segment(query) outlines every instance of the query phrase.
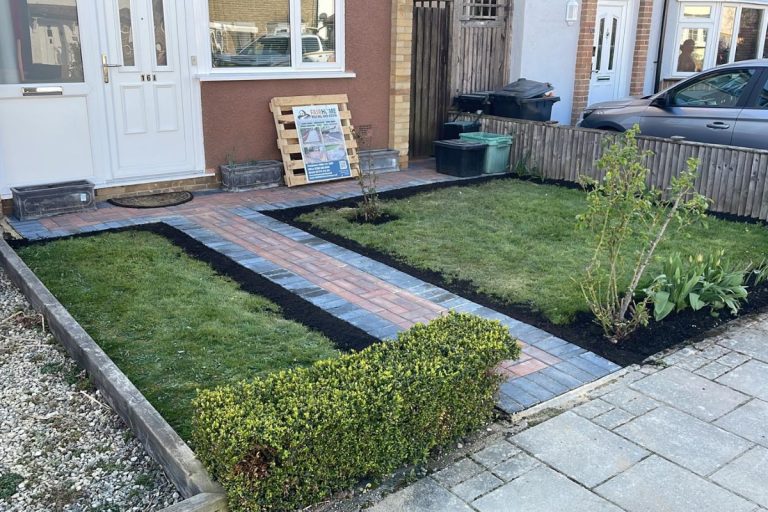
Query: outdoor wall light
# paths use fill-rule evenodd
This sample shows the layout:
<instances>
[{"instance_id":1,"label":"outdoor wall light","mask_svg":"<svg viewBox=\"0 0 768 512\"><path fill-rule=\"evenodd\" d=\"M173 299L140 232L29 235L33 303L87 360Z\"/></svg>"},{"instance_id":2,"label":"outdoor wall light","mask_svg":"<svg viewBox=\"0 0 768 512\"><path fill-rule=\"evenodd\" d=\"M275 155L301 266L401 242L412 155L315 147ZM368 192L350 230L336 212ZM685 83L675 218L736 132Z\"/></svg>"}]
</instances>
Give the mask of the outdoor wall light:
<instances>
[{"instance_id":1,"label":"outdoor wall light","mask_svg":"<svg viewBox=\"0 0 768 512\"><path fill-rule=\"evenodd\" d=\"M578 0L568 0L566 7L566 18L565 20L568 25L573 25L578 21L579 13L579 4Z\"/></svg>"}]
</instances>

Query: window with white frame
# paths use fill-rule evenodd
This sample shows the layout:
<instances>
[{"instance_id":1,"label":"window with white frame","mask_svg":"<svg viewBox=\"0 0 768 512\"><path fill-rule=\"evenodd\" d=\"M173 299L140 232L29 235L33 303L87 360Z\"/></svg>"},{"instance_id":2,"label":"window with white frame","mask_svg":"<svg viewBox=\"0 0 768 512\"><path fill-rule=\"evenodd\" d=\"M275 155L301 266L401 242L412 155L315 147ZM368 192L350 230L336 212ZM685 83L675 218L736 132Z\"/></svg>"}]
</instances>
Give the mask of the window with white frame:
<instances>
[{"instance_id":1,"label":"window with white frame","mask_svg":"<svg viewBox=\"0 0 768 512\"><path fill-rule=\"evenodd\" d=\"M668 52L672 55L669 67L673 77L683 77L722 64L758 58L768 58L768 2L705 2L678 0L678 16L674 41L674 51Z\"/></svg>"},{"instance_id":2,"label":"window with white frame","mask_svg":"<svg viewBox=\"0 0 768 512\"><path fill-rule=\"evenodd\" d=\"M264 72L343 70L342 30L337 30L337 20L343 23L343 0L208 0L209 28L211 60L214 69L225 69L229 72Z\"/></svg>"}]
</instances>

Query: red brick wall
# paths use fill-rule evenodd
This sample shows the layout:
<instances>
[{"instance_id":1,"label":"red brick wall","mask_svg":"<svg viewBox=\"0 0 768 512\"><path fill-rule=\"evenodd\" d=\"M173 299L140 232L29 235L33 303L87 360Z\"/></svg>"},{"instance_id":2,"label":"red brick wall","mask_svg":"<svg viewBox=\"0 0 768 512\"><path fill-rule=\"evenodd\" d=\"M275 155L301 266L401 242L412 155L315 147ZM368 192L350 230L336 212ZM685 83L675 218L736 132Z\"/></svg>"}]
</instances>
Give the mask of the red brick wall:
<instances>
[{"instance_id":1,"label":"red brick wall","mask_svg":"<svg viewBox=\"0 0 768 512\"><path fill-rule=\"evenodd\" d=\"M202 101L206 168L214 168L226 161L228 155L234 151L236 160L265 159L280 159L274 120L269 108L271 97L334 94L349 94L352 123L357 127L367 126L370 137L370 147L379 148L387 147L389 140L391 29L391 0L373 2L354 1L346 2L346 69L356 73L356 78L313 80L279 80L203 82L202 87Z\"/></svg>"},{"instance_id":2,"label":"red brick wall","mask_svg":"<svg viewBox=\"0 0 768 512\"><path fill-rule=\"evenodd\" d=\"M648 49L650 41L651 26L653 9L653 0L640 0L634 53L633 66L630 85L630 95L635 96L639 96L643 95L645 82L645 78L648 56Z\"/></svg>"},{"instance_id":3,"label":"red brick wall","mask_svg":"<svg viewBox=\"0 0 768 512\"><path fill-rule=\"evenodd\" d=\"M580 115L583 110L587 105L590 83L592 72L592 55L594 44L594 34L596 19L597 6L598 0L584 0L581 9L579 41L577 47L573 102L571 118L573 125L577 122Z\"/></svg>"}]
</instances>

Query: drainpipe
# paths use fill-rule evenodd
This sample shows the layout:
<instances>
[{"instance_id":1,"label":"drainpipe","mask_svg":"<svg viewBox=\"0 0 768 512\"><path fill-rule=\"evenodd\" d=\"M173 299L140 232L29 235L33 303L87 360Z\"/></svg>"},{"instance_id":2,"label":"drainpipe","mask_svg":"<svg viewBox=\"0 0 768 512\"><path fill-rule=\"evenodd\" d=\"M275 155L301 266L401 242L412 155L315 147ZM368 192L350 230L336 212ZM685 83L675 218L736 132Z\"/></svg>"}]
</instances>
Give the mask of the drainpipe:
<instances>
[{"instance_id":1,"label":"drainpipe","mask_svg":"<svg viewBox=\"0 0 768 512\"><path fill-rule=\"evenodd\" d=\"M662 67L664 52L664 43L666 35L667 26L668 10L669 0L664 0L659 44L657 56L654 90L654 94L659 92L662 72Z\"/></svg>"}]
</instances>

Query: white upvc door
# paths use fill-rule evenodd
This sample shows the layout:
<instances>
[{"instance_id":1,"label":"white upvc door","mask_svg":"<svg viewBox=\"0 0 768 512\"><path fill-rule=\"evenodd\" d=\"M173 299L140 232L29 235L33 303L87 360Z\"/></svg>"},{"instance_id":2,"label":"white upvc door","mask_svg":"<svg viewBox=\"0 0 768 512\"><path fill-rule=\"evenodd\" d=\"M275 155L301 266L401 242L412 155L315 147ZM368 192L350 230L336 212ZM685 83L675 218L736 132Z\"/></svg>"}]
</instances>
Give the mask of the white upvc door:
<instances>
[{"instance_id":1,"label":"white upvc door","mask_svg":"<svg viewBox=\"0 0 768 512\"><path fill-rule=\"evenodd\" d=\"M626 50L631 47L632 35L630 20L630 2L625 0L607 0L598 2L593 51L593 64L588 104L618 99L627 95L629 91L628 74L632 66L631 57Z\"/></svg>"},{"instance_id":2,"label":"white upvc door","mask_svg":"<svg viewBox=\"0 0 768 512\"><path fill-rule=\"evenodd\" d=\"M186 46L186 30L182 3L170 0L104 0L102 6L105 31L103 58L103 86L106 92L109 132L111 140L111 168L114 182L131 181L190 173L195 167L196 154L192 91L192 80Z\"/></svg>"},{"instance_id":3,"label":"white upvc door","mask_svg":"<svg viewBox=\"0 0 768 512\"><path fill-rule=\"evenodd\" d=\"M103 136L106 124L99 62L90 58L99 54L98 17L94 0L0 0L0 196L9 197L11 187L52 183L82 179L101 182L110 176L104 165L108 157L107 138Z\"/></svg>"}]
</instances>

